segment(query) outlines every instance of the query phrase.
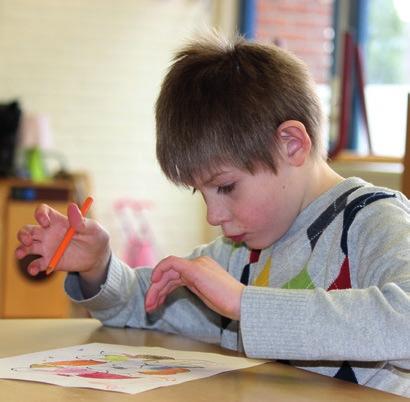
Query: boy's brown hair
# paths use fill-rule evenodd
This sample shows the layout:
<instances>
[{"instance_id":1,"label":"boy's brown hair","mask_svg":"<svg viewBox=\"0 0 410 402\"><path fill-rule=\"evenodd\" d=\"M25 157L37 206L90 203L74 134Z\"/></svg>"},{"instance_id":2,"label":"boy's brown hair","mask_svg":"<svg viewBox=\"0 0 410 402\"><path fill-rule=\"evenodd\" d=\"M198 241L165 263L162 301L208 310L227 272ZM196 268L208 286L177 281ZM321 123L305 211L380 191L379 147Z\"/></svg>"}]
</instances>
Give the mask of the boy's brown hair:
<instances>
[{"instance_id":1,"label":"boy's brown hair","mask_svg":"<svg viewBox=\"0 0 410 402\"><path fill-rule=\"evenodd\" d=\"M206 171L212 171L223 165L231 165L253 173L259 165L276 172L279 154L275 132L281 123L288 120L297 120L303 123L312 141L314 153L322 154L321 139L322 113L319 99L314 89L314 84L305 64L286 51L277 47L249 42L238 36L231 43L218 35L214 34L190 43L176 54L174 62L165 78L156 104L157 158L164 173L172 181L178 184L191 185Z\"/></svg>"}]
</instances>

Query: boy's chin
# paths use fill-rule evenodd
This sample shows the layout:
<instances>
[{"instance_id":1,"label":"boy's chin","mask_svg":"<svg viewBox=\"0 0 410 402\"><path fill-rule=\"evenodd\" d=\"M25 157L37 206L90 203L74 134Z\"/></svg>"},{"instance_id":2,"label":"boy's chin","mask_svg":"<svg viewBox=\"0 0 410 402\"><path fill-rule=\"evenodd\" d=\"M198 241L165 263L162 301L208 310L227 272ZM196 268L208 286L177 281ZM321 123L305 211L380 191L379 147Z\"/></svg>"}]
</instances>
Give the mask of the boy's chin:
<instances>
[{"instance_id":1,"label":"boy's chin","mask_svg":"<svg viewBox=\"0 0 410 402\"><path fill-rule=\"evenodd\" d=\"M261 250L270 246L271 244L272 243L267 244L267 243L262 241L258 241L254 240L255 241L249 240L245 240L243 243L247 248L255 250Z\"/></svg>"},{"instance_id":2,"label":"boy's chin","mask_svg":"<svg viewBox=\"0 0 410 402\"><path fill-rule=\"evenodd\" d=\"M250 249L257 250L259 250L270 247L272 244L272 242L266 240L260 239L252 239L248 238L242 239L235 241L237 239L233 239L229 237L227 238L237 246L244 246Z\"/></svg>"}]
</instances>

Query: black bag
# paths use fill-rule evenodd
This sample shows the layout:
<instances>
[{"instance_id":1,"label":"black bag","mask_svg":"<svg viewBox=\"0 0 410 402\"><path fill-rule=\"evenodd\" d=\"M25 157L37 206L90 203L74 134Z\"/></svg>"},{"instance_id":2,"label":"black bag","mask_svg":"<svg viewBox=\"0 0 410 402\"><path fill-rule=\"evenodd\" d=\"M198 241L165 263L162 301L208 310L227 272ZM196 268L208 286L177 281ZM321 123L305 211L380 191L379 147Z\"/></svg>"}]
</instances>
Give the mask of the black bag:
<instances>
[{"instance_id":1,"label":"black bag","mask_svg":"<svg viewBox=\"0 0 410 402\"><path fill-rule=\"evenodd\" d=\"M17 137L21 114L21 109L19 103L16 101L4 104L0 104L0 176L4 177L13 175L15 154L16 149Z\"/></svg>"}]
</instances>

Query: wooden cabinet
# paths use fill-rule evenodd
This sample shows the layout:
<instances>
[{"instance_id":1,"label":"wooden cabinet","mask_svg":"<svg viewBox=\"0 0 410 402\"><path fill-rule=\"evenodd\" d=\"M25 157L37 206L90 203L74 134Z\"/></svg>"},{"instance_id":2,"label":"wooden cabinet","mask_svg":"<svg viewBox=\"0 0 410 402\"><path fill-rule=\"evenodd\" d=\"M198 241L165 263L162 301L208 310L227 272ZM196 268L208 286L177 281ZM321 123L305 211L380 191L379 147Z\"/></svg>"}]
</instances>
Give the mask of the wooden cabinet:
<instances>
[{"instance_id":1,"label":"wooden cabinet","mask_svg":"<svg viewBox=\"0 0 410 402\"><path fill-rule=\"evenodd\" d=\"M70 303L63 289L65 274L61 272L55 272L48 276L44 275L32 277L26 273L27 260L19 261L15 258L14 252L18 242L16 236L18 229L25 224L34 223L34 212L36 207L43 202L48 204L65 214L68 202L72 199L73 190L70 181L57 181L41 184L33 183L29 181L13 179L0 180L0 259L1 263L0 278L0 318L57 318L70 316Z\"/></svg>"}]
</instances>

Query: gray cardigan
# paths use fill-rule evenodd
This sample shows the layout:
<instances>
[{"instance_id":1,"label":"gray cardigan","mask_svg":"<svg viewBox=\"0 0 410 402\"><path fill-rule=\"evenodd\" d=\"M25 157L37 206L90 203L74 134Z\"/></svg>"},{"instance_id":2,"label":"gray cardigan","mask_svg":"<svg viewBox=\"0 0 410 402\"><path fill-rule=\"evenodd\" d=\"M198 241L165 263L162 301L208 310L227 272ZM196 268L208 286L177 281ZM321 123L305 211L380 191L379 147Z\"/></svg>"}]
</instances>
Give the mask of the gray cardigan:
<instances>
[{"instance_id":1,"label":"gray cardigan","mask_svg":"<svg viewBox=\"0 0 410 402\"><path fill-rule=\"evenodd\" d=\"M185 288L178 289L169 296L164 306L153 314L147 315L144 310L144 295L150 283L150 268L131 269L113 255L111 259L107 279L99 293L88 299L83 299L77 274L68 274L66 282L66 291L73 300L87 308L93 316L109 326L148 328L181 334L208 342L216 342L229 349L243 349L247 356L268 359L286 359L298 367L394 393L410 397L410 203L401 193L373 186L357 178L349 178L319 197L301 212L287 233L273 245L261 251L258 261L250 265L250 280L242 295L240 323L233 321L222 327L220 316L205 306L198 298ZM250 250L220 237L210 244L196 248L188 259L204 254L213 258L239 280L244 266L249 262Z\"/></svg>"}]
</instances>

